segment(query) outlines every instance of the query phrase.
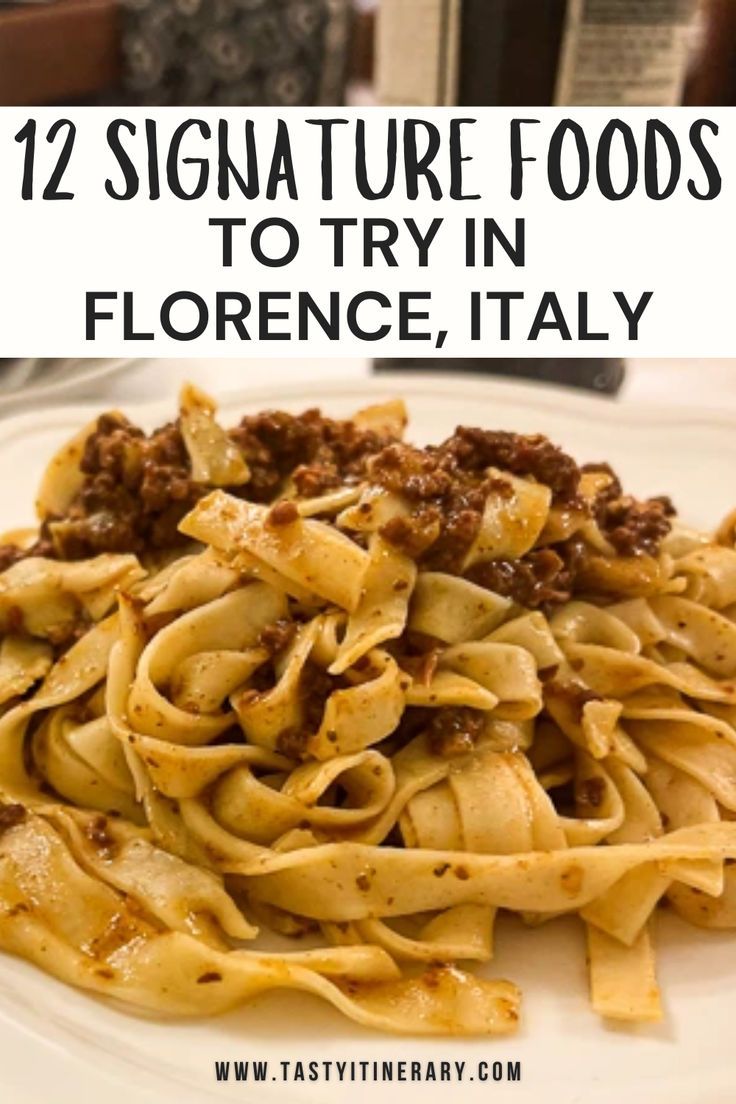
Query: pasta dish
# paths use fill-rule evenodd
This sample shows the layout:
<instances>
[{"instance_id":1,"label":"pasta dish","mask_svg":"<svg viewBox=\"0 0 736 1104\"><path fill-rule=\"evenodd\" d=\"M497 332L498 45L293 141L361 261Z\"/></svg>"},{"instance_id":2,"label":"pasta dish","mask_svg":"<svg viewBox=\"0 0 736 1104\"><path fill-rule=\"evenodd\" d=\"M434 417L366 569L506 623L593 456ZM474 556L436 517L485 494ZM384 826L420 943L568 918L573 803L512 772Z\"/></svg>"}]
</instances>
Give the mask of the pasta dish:
<instances>
[{"instance_id":1,"label":"pasta dish","mask_svg":"<svg viewBox=\"0 0 736 1104\"><path fill-rule=\"evenodd\" d=\"M385 402L340 422L312 409L300 415L265 410L225 430L210 398L188 385L175 421L148 434L116 411L96 418L51 459L38 491L38 528L7 533L0 547L0 947L73 985L164 1014L215 1015L269 989L293 988L319 996L365 1027L408 1033L498 1034L516 1029L521 995L512 981L489 978L495 917L505 909L531 927L574 913L588 956L591 1004L600 1017L647 1022L662 1016L654 949L657 914L665 906L703 930L736 928L736 513L712 535L688 529L665 496L642 501L627 495L607 463L579 464L544 437L462 427L441 444L418 448L404 440L406 413L401 401ZM264 931L292 938L291 950L270 951Z\"/></svg>"}]
</instances>

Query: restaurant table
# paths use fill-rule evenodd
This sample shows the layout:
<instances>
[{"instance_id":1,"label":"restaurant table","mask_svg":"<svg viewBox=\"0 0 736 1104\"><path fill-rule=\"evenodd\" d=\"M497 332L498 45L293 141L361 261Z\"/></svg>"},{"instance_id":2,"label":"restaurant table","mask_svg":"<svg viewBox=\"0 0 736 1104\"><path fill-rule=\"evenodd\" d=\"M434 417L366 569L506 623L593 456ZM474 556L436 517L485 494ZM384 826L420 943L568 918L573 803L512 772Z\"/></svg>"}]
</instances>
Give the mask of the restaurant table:
<instances>
[{"instance_id":1,"label":"restaurant table","mask_svg":"<svg viewBox=\"0 0 736 1104\"><path fill-rule=\"evenodd\" d=\"M120 73L120 39L121 29L120 8L115 0L56 0L49 4L0 4L0 104L7 106L64 103L74 103L100 93L116 84Z\"/></svg>"}]
</instances>

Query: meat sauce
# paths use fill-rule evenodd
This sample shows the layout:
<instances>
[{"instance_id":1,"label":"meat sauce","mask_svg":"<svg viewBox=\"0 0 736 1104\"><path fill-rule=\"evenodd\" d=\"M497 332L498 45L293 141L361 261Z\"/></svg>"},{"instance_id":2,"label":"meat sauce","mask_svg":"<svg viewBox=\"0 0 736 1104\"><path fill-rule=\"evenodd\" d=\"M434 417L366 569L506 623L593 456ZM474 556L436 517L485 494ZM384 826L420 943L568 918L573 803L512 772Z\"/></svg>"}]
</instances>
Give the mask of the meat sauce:
<instances>
[{"instance_id":1,"label":"meat sauce","mask_svg":"<svg viewBox=\"0 0 736 1104\"><path fill-rule=\"evenodd\" d=\"M276 495L287 478L292 478L297 493L302 497L315 497L348 482L358 482L364 477L366 461L391 442L392 438L359 427L351 421L338 421L323 417L319 410L311 409L298 416L278 411L268 411L244 417L230 435L240 449L251 471L251 478L248 484L248 499L259 502L268 502Z\"/></svg>"},{"instance_id":2,"label":"meat sauce","mask_svg":"<svg viewBox=\"0 0 736 1104\"><path fill-rule=\"evenodd\" d=\"M431 711L426 728L429 747L433 754L443 758L455 758L472 752L477 741L484 731L486 723L486 716L483 712L467 707L446 707Z\"/></svg>"},{"instance_id":3,"label":"meat sauce","mask_svg":"<svg viewBox=\"0 0 736 1104\"><path fill-rule=\"evenodd\" d=\"M541 435L529 436L461 427L442 445L421 450L400 443L387 447L368 464L371 480L412 503L411 514L389 520L380 531L386 540L431 570L459 573L467 553L479 531L488 494L510 494L511 484L487 474L490 467L545 484L552 492L552 504L593 516L604 534L620 556L655 556L671 527L670 517L676 512L668 498L660 497L641 502L623 494L620 483L607 464L579 468L573 459ZM500 559L473 566L466 572L469 579L528 608L548 607L569 600L588 564L588 550L578 537L533 550L518 559ZM580 497L580 480L585 471L604 471L610 478L591 506Z\"/></svg>"},{"instance_id":4,"label":"meat sauce","mask_svg":"<svg viewBox=\"0 0 736 1104\"><path fill-rule=\"evenodd\" d=\"M643 503L623 494L620 483L607 464L582 467L545 437L461 427L442 444L420 449L351 422L329 419L313 408L298 416L274 410L244 417L229 433L252 473L247 485L225 489L252 502L269 503L284 491L311 498L341 486L367 480L401 497L410 507L407 515L391 519L380 529L383 538L428 569L458 574L479 530L487 497L514 493L511 484L490 469L542 483L551 489L553 505L591 515L620 557L655 557L675 511L667 498L653 498ZM82 483L64 516L45 518L36 544L24 551L12 545L0 546L0 571L28 554L75 560L105 552L145 552L176 549L186 541L177 529L182 518L210 488L192 479L188 454L179 423L172 422L147 435L119 414L101 415L85 446L81 462ZM568 600L582 579L589 579L589 549L578 536L531 551L518 559L496 560L471 567L468 578L528 608L548 607ZM580 480L585 471L604 471L608 476L592 504L580 497ZM292 506L288 502L271 510L273 524L288 523L277 511Z\"/></svg>"}]
</instances>

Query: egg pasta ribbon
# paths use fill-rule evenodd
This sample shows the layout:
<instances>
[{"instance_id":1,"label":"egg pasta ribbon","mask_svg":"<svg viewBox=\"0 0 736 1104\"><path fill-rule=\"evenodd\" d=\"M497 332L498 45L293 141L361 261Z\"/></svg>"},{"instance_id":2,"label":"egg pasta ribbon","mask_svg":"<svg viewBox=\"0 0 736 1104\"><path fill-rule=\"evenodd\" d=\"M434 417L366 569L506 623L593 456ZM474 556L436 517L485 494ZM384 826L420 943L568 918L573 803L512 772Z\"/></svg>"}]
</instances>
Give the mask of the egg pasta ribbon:
<instances>
[{"instance_id":1,"label":"egg pasta ribbon","mask_svg":"<svg viewBox=\"0 0 736 1104\"><path fill-rule=\"evenodd\" d=\"M657 913L663 903L700 931L736 929L736 553L732 518L712 536L684 527L666 499L632 500L606 464L582 467L543 437L461 427L446 441L419 449L404 442L404 404L385 402L340 422L316 412L252 412L227 429L209 397L187 386L177 420L147 434L115 411L89 424L52 459L38 494L38 532L11 532L0 552L0 946L67 982L164 1015L216 1015L272 988L310 991L365 1028L416 1034L506 1034L520 1022L521 994L503 975L503 947L494 948L495 921L505 909L532 926L575 916L589 968L591 1005L602 1018L645 1024L663 1016L656 970ZM301 939L287 952L270 949L269 932Z\"/></svg>"}]
</instances>

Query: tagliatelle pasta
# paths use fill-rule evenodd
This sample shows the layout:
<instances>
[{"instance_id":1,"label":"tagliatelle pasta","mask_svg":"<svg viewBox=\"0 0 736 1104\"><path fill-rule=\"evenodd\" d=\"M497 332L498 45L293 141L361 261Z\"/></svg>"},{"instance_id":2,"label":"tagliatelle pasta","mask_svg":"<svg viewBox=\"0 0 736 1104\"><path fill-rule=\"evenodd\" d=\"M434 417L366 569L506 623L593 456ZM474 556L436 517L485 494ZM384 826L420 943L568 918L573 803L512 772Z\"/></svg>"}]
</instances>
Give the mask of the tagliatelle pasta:
<instances>
[{"instance_id":1,"label":"tagliatelle pasta","mask_svg":"<svg viewBox=\"0 0 736 1104\"><path fill-rule=\"evenodd\" d=\"M496 915L508 909L529 926L575 915L589 964L591 1001L600 1016L637 1023L662 1017L655 956L657 911L664 904L700 928L736 928L736 551L730 524L709 537L681 526L668 499L633 500L604 463L582 468L543 437L461 428L441 445L418 450L402 441L406 415L398 401L367 409L349 421L265 411L226 431L210 398L186 387L178 420L148 435L113 412L88 425L51 462L38 492L39 531L10 535L0 554L0 947L75 985L160 1013L214 1015L269 989L298 989L318 996L364 1027L407 1033L500 1034L516 1029L522 997L512 981L488 979ZM303 940L285 954L267 950L267 930Z\"/></svg>"}]
</instances>

